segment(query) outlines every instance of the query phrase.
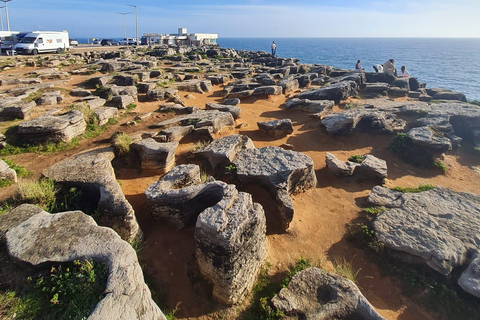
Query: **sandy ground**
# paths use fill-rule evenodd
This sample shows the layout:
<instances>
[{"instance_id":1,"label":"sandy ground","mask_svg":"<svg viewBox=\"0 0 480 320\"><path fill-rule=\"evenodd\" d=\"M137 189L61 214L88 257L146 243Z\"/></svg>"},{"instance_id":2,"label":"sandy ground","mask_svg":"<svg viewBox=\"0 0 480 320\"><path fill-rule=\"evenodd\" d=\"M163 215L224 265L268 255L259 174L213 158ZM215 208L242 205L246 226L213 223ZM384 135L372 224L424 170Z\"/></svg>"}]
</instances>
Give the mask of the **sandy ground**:
<instances>
[{"instance_id":1,"label":"sandy ground","mask_svg":"<svg viewBox=\"0 0 480 320\"><path fill-rule=\"evenodd\" d=\"M283 95L260 99L243 100L240 106L243 114L236 124L245 123L242 127L221 134L237 133L247 135L253 140L256 147L277 146L287 143L294 145L294 150L302 152L313 158L318 181L316 189L292 196L295 210L294 218L287 232L279 233L272 218L275 214L271 197L258 187L248 188L255 200L263 205L267 214L268 258L271 275L280 274L302 256L314 261L348 261L357 272L357 283L362 292L378 311L387 319L443 319L441 315L433 315L410 299L402 295L399 280L381 276L378 266L370 260L364 252L347 240L347 225L360 216L361 208L366 206L366 198L375 183L354 177L339 178L331 174L325 167L325 152L331 152L344 161L353 154L372 154L387 161L390 176L384 184L388 187L398 186L407 187L429 184L444 186L454 190L477 193L480 188L479 175L471 168L479 165L480 159L465 148L447 153L443 161L447 167L447 173L418 169L402 162L388 151L387 147L394 135L381 135L357 134L345 137L336 137L329 135L319 126L319 122L300 111L286 111L282 106L286 99ZM165 299L170 310L178 306L177 319L232 319L238 311L238 307L228 308L214 302L211 297L211 287L200 278L195 266L193 228L177 231L154 221L151 217L144 193L145 189L161 176L155 172L142 172L121 166L116 166L116 174L123 191L135 210L138 220L146 238L145 248L141 251L141 259L145 272L158 289L166 293ZM150 118L130 128L121 125L132 119L134 115L125 118L117 125L111 127L99 137L81 143L78 147L68 151L54 154L27 154L7 157L34 172L35 179L48 166L82 150L107 144L112 133L116 131L131 133L138 131L151 131L148 126L172 115L156 114ZM282 139L270 139L259 133L256 121L290 118L294 125L294 133ZM184 99L187 105L204 108L206 102L221 101L219 92L222 88L217 86L212 94L188 94L194 99ZM181 143L177 151L177 164L191 162L189 154L194 142ZM161 103L139 102L135 112L140 113L155 111ZM16 186L0 189L0 199L5 199L15 194ZM88 77L74 76L65 88L70 89L84 82ZM74 97L66 97L62 107L72 103ZM18 122L2 124L3 129ZM26 67L22 72L32 70ZM187 93L180 93L183 98Z\"/></svg>"}]
</instances>

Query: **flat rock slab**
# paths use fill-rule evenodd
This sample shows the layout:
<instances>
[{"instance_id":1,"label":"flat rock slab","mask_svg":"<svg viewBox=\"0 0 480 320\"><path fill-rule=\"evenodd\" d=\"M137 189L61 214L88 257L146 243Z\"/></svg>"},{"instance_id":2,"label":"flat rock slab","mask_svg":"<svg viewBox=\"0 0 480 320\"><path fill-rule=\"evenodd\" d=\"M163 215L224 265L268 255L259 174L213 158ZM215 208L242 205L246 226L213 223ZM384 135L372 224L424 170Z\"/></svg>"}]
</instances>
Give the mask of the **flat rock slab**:
<instances>
[{"instance_id":1,"label":"flat rock slab","mask_svg":"<svg viewBox=\"0 0 480 320\"><path fill-rule=\"evenodd\" d=\"M280 120L276 120L264 122L257 122L258 127L260 131L272 137L278 138L279 137L283 137L292 133L293 133L293 127L292 123L290 119L282 119Z\"/></svg>"},{"instance_id":2,"label":"flat rock slab","mask_svg":"<svg viewBox=\"0 0 480 320\"><path fill-rule=\"evenodd\" d=\"M206 106L206 110L217 110L231 113L234 119L238 119L240 116L241 112L241 108L237 106L231 105L226 105L214 103L207 103Z\"/></svg>"},{"instance_id":3,"label":"flat rock slab","mask_svg":"<svg viewBox=\"0 0 480 320\"><path fill-rule=\"evenodd\" d=\"M337 319L374 320L385 320L374 308L362 294L358 288L352 281L337 275L327 273L321 269L312 267L299 272L294 276L286 288L283 288L277 295L273 297L272 302L275 309L281 311L290 319L332 320Z\"/></svg>"},{"instance_id":4,"label":"flat rock slab","mask_svg":"<svg viewBox=\"0 0 480 320\"><path fill-rule=\"evenodd\" d=\"M9 103L2 103L2 106L0 108L0 118L9 119L26 119L30 118L31 111L36 107L35 101L26 102L18 101L14 99Z\"/></svg>"},{"instance_id":5,"label":"flat rock slab","mask_svg":"<svg viewBox=\"0 0 480 320\"><path fill-rule=\"evenodd\" d=\"M153 138L148 138L140 141L132 143L131 148L137 152L140 158L141 162L141 166L142 170L158 170L163 173L168 171L174 166L175 162L175 152L179 144L178 142L167 142L163 143L155 141Z\"/></svg>"},{"instance_id":6,"label":"flat rock slab","mask_svg":"<svg viewBox=\"0 0 480 320\"><path fill-rule=\"evenodd\" d=\"M246 136L242 135L231 135L216 139L203 149L195 153L207 159L214 170L220 167L224 167L232 162L242 150L247 149L254 149L255 147L252 140Z\"/></svg>"},{"instance_id":7,"label":"flat rock slab","mask_svg":"<svg viewBox=\"0 0 480 320\"><path fill-rule=\"evenodd\" d=\"M180 91L194 92L201 93L208 93L213 91L212 81L208 80L199 80L193 79L195 80L189 80L178 83L175 83L171 85L174 88Z\"/></svg>"},{"instance_id":8,"label":"flat rock slab","mask_svg":"<svg viewBox=\"0 0 480 320\"><path fill-rule=\"evenodd\" d=\"M315 187L317 181L315 173L313 160L309 157L301 153L277 147L270 146L258 149L246 149L239 153L233 163L237 169L237 176L242 183L249 184L254 184L262 186L270 193L277 203L279 211L280 219L285 230L293 218L294 210L290 194L301 192Z\"/></svg>"},{"instance_id":9,"label":"flat rock slab","mask_svg":"<svg viewBox=\"0 0 480 320\"><path fill-rule=\"evenodd\" d=\"M373 225L378 239L388 248L408 254L409 260L413 259L424 264L445 275L449 274L455 268L461 266L468 266L480 251L480 239L478 235L480 228L480 196L472 194L455 192L451 190L439 187L428 191L417 193L401 193L377 186L372 191L368 199L370 203L389 208L376 218ZM477 267L473 266L463 277L462 283L479 283L480 273L470 271ZM480 290L466 290L480 298Z\"/></svg>"},{"instance_id":10,"label":"flat rock slab","mask_svg":"<svg viewBox=\"0 0 480 320\"><path fill-rule=\"evenodd\" d=\"M157 142L178 142L182 140L182 139L193 131L194 127L192 126L180 126L176 127L171 127L161 130L157 135L153 137Z\"/></svg>"},{"instance_id":11,"label":"flat rock slab","mask_svg":"<svg viewBox=\"0 0 480 320\"><path fill-rule=\"evenodd\" d=\"M50 214L33 205L23 204L0 217L0 223L10 257L15 260L36 266L49 262L71 262L75 260L90 259L108 264L109 270L109 275L103 299L96 306L88 319L92 320L111 319L166 319L162 312L152 300L150 291L144 281L142 270L138 262L136 253L128 243L124 241L111 229L97 226L94 220L80 211L73 211L54 214Z\"/></svg>"},{"instance_id":12,"label":"flat rock slab","mask_svg":"<svg viewBox=\"0 0 480 320\"><path fill-rule=\"evenodd\" d=\"M101 126L108 123L109 119L114 119L118 117L118 109L114 107L101 107L96 109L94 113L96 116L98 125Z\"/></svg>"},{"instance_id":13,"label":"flat rock slab","mask_svg":"<svg viewBox=\"0 0 480 320\"><path fill-rule=\"evenodd\" d=\"M344 100L349 97L354 96L359 93L359 86L356 82L352 81L343 81L317 90L307 91L299 94L294 97L301 99L320 100L332 100L337 102L341 100Z\"/></svg>"},{"instance_id":14,"label":"flat rock slab","mask_svg":"<svg viewBox=\"0 0 480 320\"><path fill-rule=\"evenodd\" d=\"M91 150L60 162L42 172L45 177L50 178L59 183L69 186L76 186L89 190L94 189L99 193L100 197L96 210L100 213L99 224L113 228L124 240L131 242L135 239L141 237L141 231L136 220L133 208L126 199L116 179L111 162L114 158L114 154L111 148L105 149Z\"/></svg>"},{"instance_id":15,"label":"flat rock slab","mask_svg":"<svg viewBox=\"0 0 480 320\"><path fill-rule=\"evenodd\" d=\"M386 161L378 158L372 155L365 155L361 163L357 163L349 161L344 162L340 160L334 155L330 153L326 153L326 164L328 169L333 173L339 176L351 176L355 174L363 174L364 176L377 178L384 179L388 177L387 170L387 165Z\"/></svg>"},{"instance_id":16,"label":"flat rock slab","mask_svg":"<svg viewBox=\"0 0 480 320\"><path fill-rule=\"evenodd\" d=\"M316 100L302 99L295 98L288 100L285 104L286 109L293 110L293 109L297 110L298 109L309 113L316 114L320 113L325 114L332 110L336 102L329 100Z\"/></svg>"},{"instance_id":17,"label":"flat rock slab","mask_svg":"<svg viewBox=\"0 0 480 320\"><path fill-rule=\"evenodd\" d=\"M47 114L38 118L25 121L18 126L18 134L27 142L35 144L51 142L68 142L73 138L81 134L85 131L87 125L85 121L82 113L76 110L73 110L62 115L56 116Z\"/></svg>"},{"instance_id":18,"label":"flat rock slab","mask_svg":"<svg viewBox=\"0 0 480 320\"><path fill-rule=\"evenodd\" d=\"M223 112L216 110L197 110L189 114L184 115L163 121L157 124L156 127L161 128L167 128L173 126L186 126L193 125L196 129L208 127L212 127L214 133L218 133L221 129L230 127L234 127L235 123L233 116L227 112Z\"/></svg>"}]
</instances>

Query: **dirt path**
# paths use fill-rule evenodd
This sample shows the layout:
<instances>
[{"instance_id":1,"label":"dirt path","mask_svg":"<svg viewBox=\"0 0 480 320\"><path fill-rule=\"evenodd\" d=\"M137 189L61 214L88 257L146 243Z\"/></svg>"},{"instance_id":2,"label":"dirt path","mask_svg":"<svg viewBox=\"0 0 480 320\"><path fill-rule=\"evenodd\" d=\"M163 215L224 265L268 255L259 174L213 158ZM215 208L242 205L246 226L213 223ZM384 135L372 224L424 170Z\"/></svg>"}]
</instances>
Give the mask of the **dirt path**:
<instances>
[{"instance_id":1,"label":"dirt path","mask_svg":"<svg viewBox=\"0 0 480 320\"><path fill-rule=\"evenodd\" d=\"M470 168L480 165L479 157L467 152L465 148L446 154L444 162L447 166L447 173L443 176L434 171L425 171L403 163L390 152L387 147L393 136L360 134L344 137L336 137L326 134L317 121L300 111L286 111L281 106L285 101L285 96L275 96L267 99L250 99L241 102L242 116L237 122L247 124L226 134L235 133L247 135L253 140L256 147L277 146L287 143L294 145L294 150L305 153L314 160L318 183L315 189L292 196L296 214L287 233L279 233L271 220L272 200L261 188L250 188L255 200L264 206L268 220L268 261L271 265L270 274L280 274L302 256L314 261L348 261L358 273L358 285L367 298L385 318L406 320L413 319L439 319L438 315L433 316L402 295L399 283L395 280L381 275L376 264L371 262L365 253L347 240L347 225L359 217L367 196L375 184L355 177L338 178L325 169L325 152L332 152L343 161L353 154L372 154L387 161L390 174L385 186L417 186L421 184L440 185L458 191L478 192L480 185L479 174ZM156 287L168 294L164 299L171 310L180 302L176 317L182 319L209 319L232 318L237 312L237 308L229 309L212 301L210 293L211 288L199 276L195 266L193 228L177 231L154 221L151 217L144 193L146 187L159 179L160 175L154 172L141 172L120 166L116 168L116 174L123 191L135 210L138 220L146 238L146 243L141 255L147 276L151 278ZM151 131L148 126L170 116L163 114L154 114L151 118L131 127L121 125L131 119L134 115L123 118L119 124L111 127L97 138L81 142L79 146L71 150L53 154L26 154L7 157L34 172L34 178L38 178L45 168L80 151L109 144L108 138L116 131L131 133L139 131ZM277 140L268 138L258 132L256 122L290 117L294 125L294 134ZM206 102L219 101L221 87L215 87L215 92L208 94L191 94L194 98L184 100L190 106L204 107ZM184 143L177 149L177 163L189 162L187 156L194 143ZM139 102L135 112L142 113L155 111L160 103L149 103ZM16 186L0 189L0 199L6 199L14 194ZM83 76L74 76L64 88L70 89L86 80ZM63 106L70 104L73 98L67 98Z\"/></svg>"}]
</instances>

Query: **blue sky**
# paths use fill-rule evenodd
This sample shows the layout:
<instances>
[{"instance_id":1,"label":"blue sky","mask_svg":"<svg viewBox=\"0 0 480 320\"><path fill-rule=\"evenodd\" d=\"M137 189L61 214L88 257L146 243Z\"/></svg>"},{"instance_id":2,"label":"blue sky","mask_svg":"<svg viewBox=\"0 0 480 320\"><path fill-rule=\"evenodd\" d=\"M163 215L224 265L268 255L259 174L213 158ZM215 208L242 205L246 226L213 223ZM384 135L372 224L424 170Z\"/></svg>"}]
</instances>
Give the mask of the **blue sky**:
<instances>
[{"instance_id":1,"label":"blue sky","mask_svg":"<svg viewBox=\"0 0 480 320\"><path fill-rule=\"evenodd\" d=\"M220 37L464 37L480 37L480 0L392 0L388 1L350 0L319 0L315 1L295 0L278 0L214 1L192 0L177 1L129 0L106 0L98 1L76 0L14 0L8 3L10 30L68 30L72 37L123 37L123 17L115 12L133 12L125 17L128 36L132 37L135 33L135 20L134 9L126 4L138 5L139 33L175 33L178 27L187 27L189 32L218 33ZM6 31L5 10L1 9L4 28Z\"/></svg>"}]
</instances>

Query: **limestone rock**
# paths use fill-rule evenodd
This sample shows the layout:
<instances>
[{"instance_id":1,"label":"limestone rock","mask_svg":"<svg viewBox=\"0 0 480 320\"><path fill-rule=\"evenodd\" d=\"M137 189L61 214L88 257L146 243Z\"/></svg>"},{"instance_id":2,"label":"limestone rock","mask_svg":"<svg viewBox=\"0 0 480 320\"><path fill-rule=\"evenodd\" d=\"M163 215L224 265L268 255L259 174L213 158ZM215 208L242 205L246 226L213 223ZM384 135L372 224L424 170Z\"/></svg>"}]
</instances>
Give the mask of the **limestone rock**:
<instances>
[{"instance_id":1,"label":"limestone rock","mask_svg":"<svg viewBox=\"0 0 480 320\"><path fill-rule=\"evenodd\" d=\"M106 102L106 100L102 98L95 96L88 96L81 99L82 102L87 104L87 105L90 109L95 110L103 106Z\"/></svg>"},{"instance_id":2,"label":"limestone rock","mask_svg":"<svg viewBox=\"0 0 480 320\"><path fill-rule=\"evenodd\" d=\"M333 106L335 105L335 101L325 100L316 100L302 99L295 98L288 100L285 104L286 109L297 109L314 114L319 114L317 113L325 114L332 110Z\"/></svg>"},{"instance_id":3,"label":"limestone rock","mask_svg":"<svg viewBox=\"0 0 480 320\"><path fill-rule=\"evenodd\" d=\"M75 186L87 190L95 190L99 195L97 210L100 214L99 221L101 225L107 226L113 229L126 241L131 242L135 239L141 237L141 231L136 220L134 211L132 207L125 197L116 179L111 162L114 157L113 149L98 149L79 154L75 156L62 161L50 167L43 172L44 176L67 186Z\"/></svg>"},{"instance_id":4,"label":"limestone rock","mask_svg":"<svg viewBox=\"0 0 480 320\"><path fill-rule=\"evenodd\" d=\"M427 126L413 128L406 133L412 140L413 144L435 150L442 151L452 150L452 143L450 139L446 137L442 134Z\"/></svg>"},{"instance_id":5,"label":"limestone rock","mask_svg":"<svg viewBox=\"0 0 480 320\"><path fill-rule=\"evenodd\" d=\"M247 184L254 184L262 186L270 193L277 203L279 211L280 219L284 228L287 229L293 217L294 211L291 199L289 195L292 193L302 192L316 186L316 176L314 171L313 160L309 157L301 153L284 149L277 147L270 146L258 149L245 149L239 153L233 162L237 169L237 176L242 183Z\"/></svg>"},{"instance_id":6,"label":"limestone rock","mask_svg":"<svg viewBox=\"0 0 480 320\"><path fill-rule=\"evenodd\" d=\"M293 127L292 123L290 119L283 119L279 120L276 120L264 122L257 122L257 123L259 130L263 132L272 137L282 137L287 135L293 133Z\"/></svg>"},{"instance_id":7,"label":"limestone rock","mask_svg":"<svg viewBox=\"0 0 480 320\"><path fill-rule=\"evenodd\" d=\"M62 102L63 100L63 95L61 95L60 91L48 91L50 92L45 92L39 100L38 98L37 104L40 105L56 105Z\"/></svg>"},{"instance_id":8,"label":"limestone rock","mask_svg":"<svg viewBox=\"0 0 480 320\"><path fill-rule=\"evenodd\" d=\"M155 89L151 90L148 90L146 94L146 97L148 101L155 101L164 100L165 98L165 90L161 89Z\"/></svg>"},{"instance_id":9,"label":"limestone rock","mask_svg":"<svg viewBox=\"0 0 480 320\"><path fill-rule=\"evenodd\" d=\"M109 119L118 117L118 109L113 107L100 107L95 110L94 114L96 115L97 123L100 126L107 124Z\"/></svg>"},{"instance_id":10,"label":"limestone rock","mask_svg":"<svg viewBox=\"0 0 480 320\"><path fill-rule=\"evenodd\" d=\"M152 138L148 138L140 141L132 143L131 148L136 151L140 158L142 170L158 170L161 172L167 172L174 166L175 162L175 152L179 144L178 142L174 142L160 143L156 141Z\"/></svg>"},{"instance_id":11,"label":"limestone rock","mask_svg":"<svg viewBox=\"0 0 480 320\"><path fill-rule=\"evenodd\" d=\"M240 117L241 111L240 107L231 105L225 105L214 103L207 103L206 106L206 110L217 110L231 113L234 119L238 119Z\"/></svg>"},{"instance_id":12,"label":"limestone rock","mask_svg":"<svg viewBox=\"0 0 480 320\"><path fill-rule=\"evenodd\" d=\"M12 102L8 103L3 103L0 107L0 118L9 119L26 119L30 118L31 111L37 106L35 101L26 102L18 101L12 98Z\"/></svg>"},{"instance_id":13,"label":"limestone rock","mask_svg":"<svg viewBox=\"0 0 480 320\"><path fill-rule=\"evenodd\" d=\"M189 81L184 81L179 83L171 84L173 85L171 86L180 91L194 92L203 93L208 93L213 91L212 81L208 80L187 80Z\"/></svg>"},{"instance_id":14,"label":"limestone rock","mask_svg":"<svg viewBox=\"0 0 480 320\"><path fill-rule=\"evenodd\" d=\"M366 173L366 175L370 176L372 175L381 179L383 179L387 178L387 165L386 161L378 158L372 155L366 155L360 165L356 169L357 172L360 169Z\"/></svg>"},{"instance_id":15,"label":"limestone rock","mask_svg":"<svg viewBox=\"0 0 480 320\"><path fill-rule=\"evenodd\" d=\"M480 227L480 196L472 194L455 192L451 190L439 187L431 190L418 193L406 193L402 194L378 186L373 189L368 200L375 205L385 205L388 209L378 216L373 224L377 237L386 247L407 254L399 255L408 262L420 262L445 275L449 274L455 268L461 266L468 266L461 278L460 284L470 293L480 296L476 286L480 281L480 274L478 270L478 261L474 260L480 252L480 244L477 231ZM473 262L473 266L469 266Z\"/></svg>"},{"instance_id":16,"label":"limestone rock","mask_svg":"<svg viewBox=\"0 0 480 320\"><path fill-rule=\"evenodd\" d=\"M35 144L51 142L67 142L84 132L86 128L86 123L82 113L76 110L74 110L58 116L47 114L38 118L25 121L18 126L18 132L23 138L27 142Z\"/></svg>"},{"instance_id":17,"label":"limestone rock","mask_svg":"<svg viewBox=\"0 0 480 320\"><path fill-rule=\"evenodd\" d=\"M99 227L92 218L79 211L50 214L32 205L24 204L14 209L9 213L1 216L1 224L6 230L5 240L8 252L13 259L36 266L52 261L59 262L69 262L81 259L90 259L108 264L109 274L103 299L99 302L88 319L92 320L112 318L128 320L133 319L166 319L162 312L152 300L150 291L144 282L142 270L138 262L136 253L130 245L124 241L111 229ZM45 242L46 237L51 240Z\"/></svg>"},{"instance_id":18,"label":"limestone rock","mask_svg":"<svg viewBox=\"0 0 480 320\"><path fill-rule=\"evenodd\" d=\"M337 102L341 100L344 100L349 97L354 96L358 93L359 88L357 83L353 81L343 81L320 89L311 91L307 91L299 94L294 97L301 99L322 100L332 100Z\"/></svg>"},{"instance_id":19,"label":"limestone rock","mask_svg":"<svg viewBox=\"0 0 480 320\"><path fill-rule=\"evenodd\" d=\"M173 126L179 126L177 125L186 126L193 125L195 129L203 128L208 127L212 127L214 133L218 133L221 129L230 127L234 127L235 123L233 117L230 113L226 112L222 112L217 110L196 110L189 114L174 118L163 121L157 124L156 127L163 128L167 128Z\"/></svg>"},{"instance_id":20,"label":"limestone rock","mask_svg":"<svg viewBox=\"0 0 480 320\"><path fill-rule=\"evenodd\" d=\"M195 252L200 270L204 277L213 284L213 296L222 302L228 304L235 304L239 302L249 293L255 282L261 267L264 263L267 252L266 229L266 220L262 206L253 202L250 194L238 192L234 185L227 185L222 182L217 182L222 188L219 192L221 198L215 205L207 208L198 216L194 234L196 247Z\"/></svg>"},{"instance_id":21,"label":"limestone rock","mask_svg":"<svg viewBox=\"0 0 480 320\"><path fill-rule=\"evenodd\" d=\"M286 288L284 288L271 300L276 310L283 311L287 319L325 320L342 319L369 320L385 320L374 308L362 294L356 285L351 281L338 275L330 274L318 268L312 267L299 272L294 276Z\"/></svg>"},{"instance_id":22,"label":"limestone rock","mask_svg":"<svg viewBox=\"0 0 480 320\"><path fill-rule=\"evenodd\" d=\"M355 169L359 164L350 161L344 162L340 160L335 156L332 154L327 152L326 155L326 165L329 170L336 175L343 176L349 176L353 175Z\"/></svg>"},{"instance_id":23,"label":"limestone rock","mask_svg":"<svg viewBox=\"0 0 480 320\"><path fill-rule=\"evenodd\" d=\"M255 88L251 94L253 96L273 95L278 95L282 94L282 87L280 86L262 86L262 87ZM229 97L232 97L232 95L229 95Z\"/></svg>"},{"instance_id":24,"label":"limestone rock","mask_svg":"<svg viewBox=\"0 0 480 320\"><path fill-rule=\"evenodd\" d=\"M208 160L211 166L214 170L220 166L224 166L228 165L237 157L238 153L245 149L251 149L255 148L255 147L251 139L246 136L242 135L231 135L216 139L203 149L195 152L201 156L202 156Z\"/></svg>"},{"instance_id":25,"label":"limestone rock","mask_svg":"<svg viewBox=\"0 0 480 320\"><path fill-rule=\"evenodd\" d=\"M88 90L80 88L77 88L70 91L70 95L80 97L84 97L92 95L92 93Z\"/></svg>"},{"instance_id":26,"label":"limestone rock","mask_svg":"<svg viewBox=\"0 0 480 320\"><path fill-rule=\"evenodd\" d=\"M191 126L183 126L171 127L164 129L158 133L159 134L153 137L157 142L178 142L182 140L185 136L192 132L194 127L190 125Z\"/></svg>"},{"instance_id":27,"label":"limestone rock","mask_svg":"<svg viewBox=\"0 0 480 320\"><path fill-rule=\"evenodd\" d=\"M117 96L114 96L112 100L113 105L117 108L120 109L126 109L128 105L135 103L135 99L131 96L125 95L121 95Z\"/></svg>"},{"instance_id":28,"label":"limestone rock","mask_svg":"<svg viewBox=\"0 0 480 320\"><path fill-rule=\"evenodd\" d=\"M5 161L1 160L0 161L0 180L10 180L14 182L15 184L17 181L17 175L15 170L9 167L7 163Z\"/></svg>"}]
</instances>

